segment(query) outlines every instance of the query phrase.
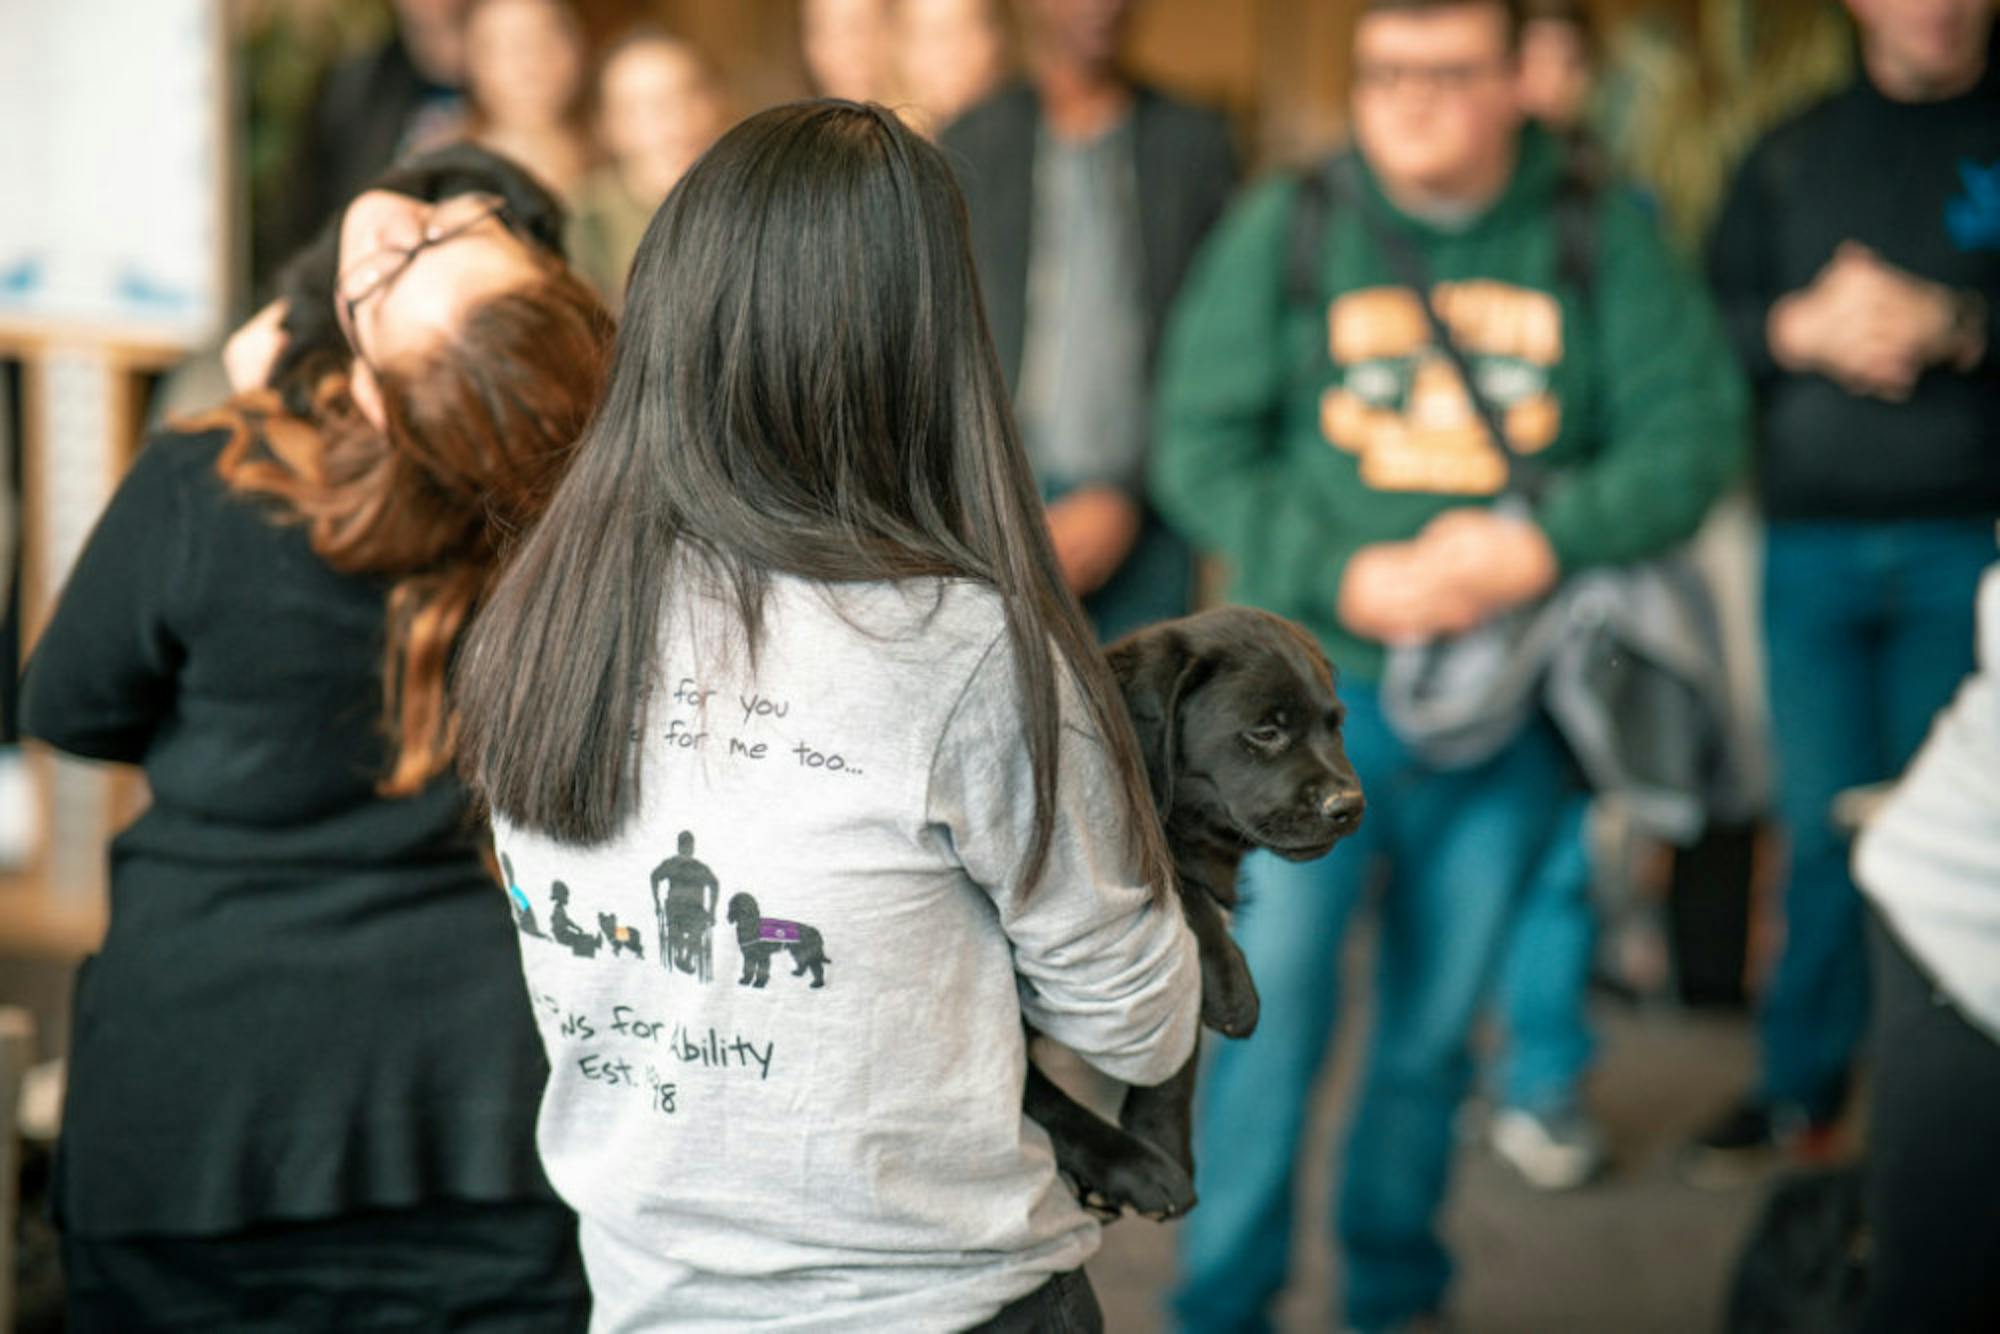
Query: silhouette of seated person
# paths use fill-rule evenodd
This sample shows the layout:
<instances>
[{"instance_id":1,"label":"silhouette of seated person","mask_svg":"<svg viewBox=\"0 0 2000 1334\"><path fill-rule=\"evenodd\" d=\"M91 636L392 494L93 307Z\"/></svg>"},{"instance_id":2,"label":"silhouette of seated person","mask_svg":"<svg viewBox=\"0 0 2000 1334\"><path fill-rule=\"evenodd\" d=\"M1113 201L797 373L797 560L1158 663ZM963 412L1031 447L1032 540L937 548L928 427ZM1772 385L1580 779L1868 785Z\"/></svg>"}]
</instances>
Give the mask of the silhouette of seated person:
<instances>
[{"instance_id":1,"label":"silhouette of seated person","mask_svg":"<svg viewBox=\"0 0 2000 1334\"><path fill-rule=\"evenodd\" d=\"M551 884L551 898L554 905L550 922L550 939L569 948L580 957L590 957L594 954L600 942L596 932L587 932L578 927L567 911L570 890L564 882L556 881Z\"/></svg>"}]
</instances>

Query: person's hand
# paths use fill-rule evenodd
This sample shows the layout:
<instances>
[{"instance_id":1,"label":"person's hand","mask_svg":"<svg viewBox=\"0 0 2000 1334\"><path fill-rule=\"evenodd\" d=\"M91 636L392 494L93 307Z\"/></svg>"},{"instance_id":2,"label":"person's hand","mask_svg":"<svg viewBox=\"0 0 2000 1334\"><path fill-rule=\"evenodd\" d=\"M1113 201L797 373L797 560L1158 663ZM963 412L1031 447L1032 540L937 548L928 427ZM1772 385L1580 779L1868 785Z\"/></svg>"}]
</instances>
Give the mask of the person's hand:
<instances>
[{"instance_id":1,"label":"person's hand","mask_svg":"<svg viewBox=\"0 0 2000 1334\"><path fill-rule=\"evenodd\" d=\"M1434 563L1437 576L1480 605L1482 617L1504 611L1543 596L1555 586L1559 573L1557 557L1546 535L1533 520L1480 507L1466 507L1441 513L1426 526L1417 539L1418 548Z\"/></svg>"},{"instance_id":2,"label":"person's hand","mask_svg":"<svg viewBox=\"0 0 2000 1334\"><path fill-rule=\"evenodd\" d=\"M1484 608L1451 579L1436 556L1413 542L1390 542L1366 546L1350 557L1342 577L1337 602L1338 617L1353 633L1389 644L1415 643L1468 630L1484 618Z\"/></svg>"},{"instance_id":3,"label":"person's hand","mask_svg":"<svg viewBox=\"0 0 2000 1334\"><path fill-rule=\"evenodd\" d=\"M1099 484L1080 488L1047 505L1046 516L1055 555L1066 584L1079 597L1095 592L1110 579L1135 544L1142 519L1137 503L1114 486Z\"/></svg>"},{"instance_id":4,"label":"person's hand","mask_svg":"<svg viewBox=\"0 0 2000 1334\"><path fill-rule=\"evenodd\" d=\"M1842 244L1811 285L1774 303L1766 328L1773 355L1786 368L1822 373L1853 393L1897 402L1906 399L1927 367L1961 358L1950 290L1892 266L1866 247L1851 241Z\"/></svg>"},{"instance_id":5,"label":"person's hand","mask_svg":"<svg viewBox=\"0 0 2000 1334\"><path fill-rule=\"evenodd\" d=\"M1850 241L1842 244L1809 286L1774 303L1766 329L1774 357L1787 368L1824 374L1855 394L1895 400L1906 396L1922 369L1913 346L1897 333L1889 314L1899 299L1886 268L1867 248Z\"/></svg>"},{"instance_id":6,"label":"person's hand","mask_svg":"<svg viewBox=\"0 0 2000 1334\"><path fill-rule=\"evenodd\" d=\"M272 301L230 336L222 349L222 361L227 379L233 392L239 393L267 387L270 372L288 340L281 327L287 304L281 299Z\"/></svg>"}]
</instances>

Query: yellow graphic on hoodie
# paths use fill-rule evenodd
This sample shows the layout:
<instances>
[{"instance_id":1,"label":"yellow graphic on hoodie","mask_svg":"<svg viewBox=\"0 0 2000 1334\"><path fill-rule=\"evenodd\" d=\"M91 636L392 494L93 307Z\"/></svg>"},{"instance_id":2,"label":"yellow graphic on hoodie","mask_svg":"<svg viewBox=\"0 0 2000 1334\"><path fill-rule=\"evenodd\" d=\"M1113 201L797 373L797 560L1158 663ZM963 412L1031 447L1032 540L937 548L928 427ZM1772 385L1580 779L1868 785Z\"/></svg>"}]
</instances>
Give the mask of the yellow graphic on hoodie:
<instances>
[{"instance_id":1,"label":"yellow graphic on hoodie","mask_svg":"<svg viewBox=\"0 0 2000 1334\"><path fill-rule=\"evenodd\" d=\"M1358 456L1361 481L1374 490L1489 495L1501 491L1507 472L1450 360L1435 346L1419 299L1405 287L1375 287L1345 293L1328 310L1329 351L1341 377L1322 394L1321 429L1329 443ZM1516 454L1533 454L1548 446L1558 434L1562 414L1550 378L1563 353L1560 306L1552 294L1489 280L1436 284L1431 299L1504 425L1507 441Z\"/></svg>"}]
</instances>

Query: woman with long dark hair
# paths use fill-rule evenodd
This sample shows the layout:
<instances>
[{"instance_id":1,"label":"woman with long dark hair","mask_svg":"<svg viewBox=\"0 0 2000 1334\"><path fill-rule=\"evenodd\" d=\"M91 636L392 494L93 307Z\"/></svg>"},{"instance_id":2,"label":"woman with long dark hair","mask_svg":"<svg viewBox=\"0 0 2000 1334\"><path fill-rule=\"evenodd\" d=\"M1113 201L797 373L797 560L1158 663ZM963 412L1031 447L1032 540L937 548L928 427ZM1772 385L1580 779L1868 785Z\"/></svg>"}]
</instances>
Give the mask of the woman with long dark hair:
<instances>
[{"instance_id":1,"label":"woman with long dark hair","mask_svg":"<svg viewBox=\"0 0 2000 1334\"><path fill-rule=\"evenodd\" d=\"M1098 1231L1058 1178L1046 1135L1022 1114L1026 1019L1125 1082L1164 1080L1192 1051L1200 995L1193 946L1177 907L1161 898L1169 872L1132 732L1078 607L1059 578L985 326L957 190L940 154L879 107L815 101L763 112L730 131L690 170L655 218L637 255L606 399L559 490L469 631L457 681L463 763L489 799L519 904L601 931L519 941L551 1066L539 1140L555 1188L578 1210L598 1329L725 1324L814 1329L962 1328L1004 1316L1010 1328L1088 1328L1097 1314L1081 1271Z\"/></svg>"},{"instance_id":2,"label":"woman with long dark hair","mask_svg":"<svg viewBox=\"0 0 2000 1334\"><path fill-rule=\"evenodd\" d=\"M609 317L543 238L560 234L559 208L511 163L465 148L393 173L345 209L313 281L291 281L293 338L272 377L284 387L241 394L207 420L164 432L144 447L79 558L23 681L23 730L75 755L143 765L153 802L112 844L110 931L80 976L55 1198L74 1330L575 1329L588 1311L571 1216L552 1195L532 1152L533 1109L546 1069L512 965L510 916L487 868L484 834L451 770L456 726L444 694L448 661L503 552L538 515L595 403L610 345Z\"/></svg>"}]
</instances>

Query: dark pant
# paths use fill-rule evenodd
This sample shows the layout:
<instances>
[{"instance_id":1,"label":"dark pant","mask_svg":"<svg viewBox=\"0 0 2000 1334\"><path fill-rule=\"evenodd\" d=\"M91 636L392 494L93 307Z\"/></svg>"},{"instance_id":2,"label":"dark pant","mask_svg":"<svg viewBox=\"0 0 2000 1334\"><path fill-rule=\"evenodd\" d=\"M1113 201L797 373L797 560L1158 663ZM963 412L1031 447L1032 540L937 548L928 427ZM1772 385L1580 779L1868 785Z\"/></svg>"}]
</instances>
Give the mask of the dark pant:
<instances>
[{"instance_id":1,"label":"dark pant","mask_svg":"<svg viewBox=\"0 0 2000 1334\"><path fill-rule=\"evenodd\" d=\"M1864 1327L1871 1334L1939 1334L2000 1330L2000 1135L2000 1044L1970 1024L1944 999L1878 918L1870 926L1876 1013L1866 1201L1873 1242Z\"/></svg>"},{"instance_id":2,"label":"dark pant","mask_svg":"<svg viewBox=\"0 0 2000 1334\"><path fill-rule=\"evenodd\" d=\"M967 1334L1102 1334L1104 1326L1102 1313L1087 1275L1080 1269L1053 1277L1040 1287L1004 1307L991 1319L972 1328Z\"/></svg>"},{"instance_id":3,"label":"dark pant","mask_svg":"<svg viewBox=\"0 0 2000 1334\"><path fill-rule=\"evenodd\" d=\"M556 1204L480 1204L451 1202L298 1223L269 1223L217 1237L62 1238L70 1334L147 1334L152 1331L199 1331L203 1334L294 1334L322 1331L479 1331L483 1334L554 1334L586 1328L591 1304L577 1246L574 1214Z\"/></svg>"}]
</instances>

